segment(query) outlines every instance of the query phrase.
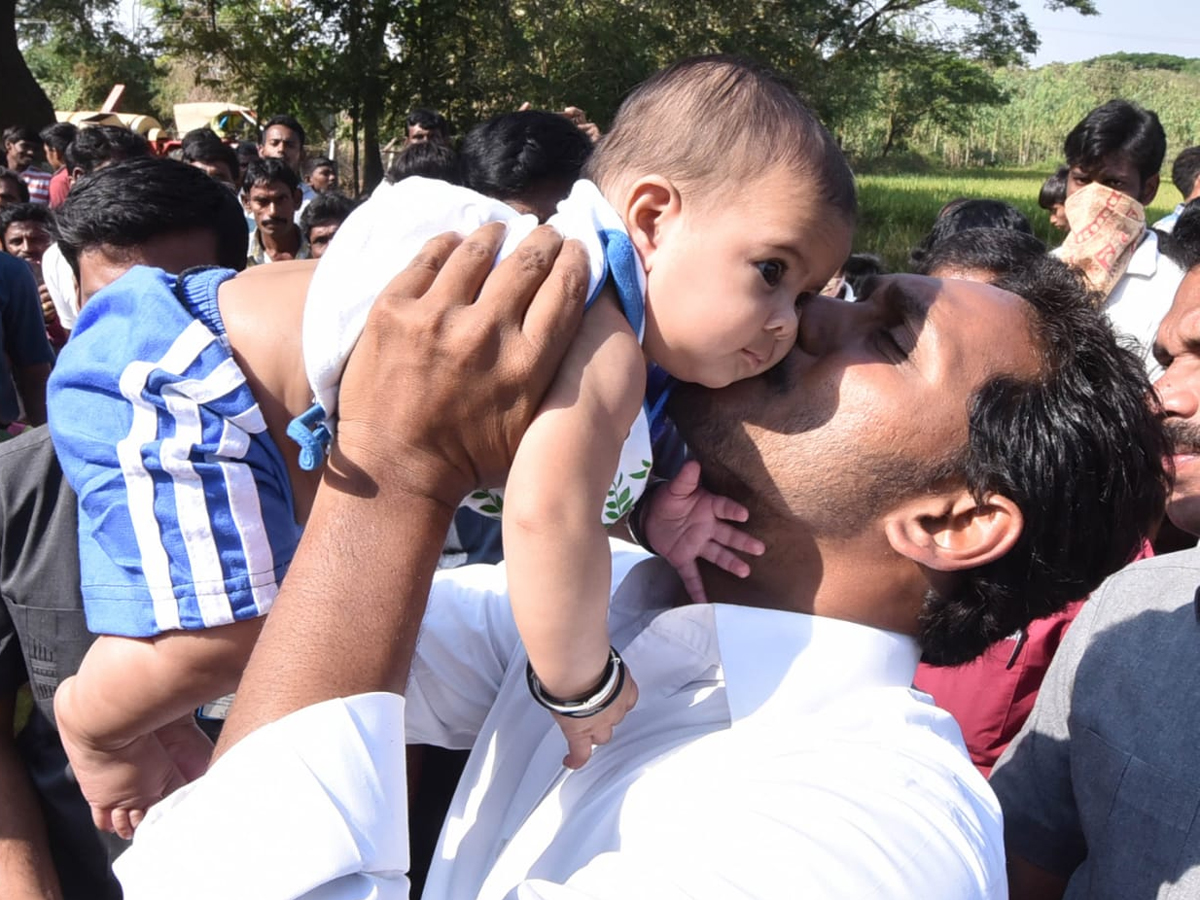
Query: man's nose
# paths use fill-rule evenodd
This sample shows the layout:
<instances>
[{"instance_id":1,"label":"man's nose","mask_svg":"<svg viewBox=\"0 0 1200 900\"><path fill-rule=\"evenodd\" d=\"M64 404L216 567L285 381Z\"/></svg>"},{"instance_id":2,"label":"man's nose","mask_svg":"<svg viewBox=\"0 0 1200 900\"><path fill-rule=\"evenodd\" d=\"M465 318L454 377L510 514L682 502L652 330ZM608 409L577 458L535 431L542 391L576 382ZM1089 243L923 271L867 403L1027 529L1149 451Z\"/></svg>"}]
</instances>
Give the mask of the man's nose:
<instances>
[{"instance_id":1,"label":"man's nose","mask_svg":"<svg viewBox=\"0 0 1200 900\"><path fill-rule=\"evenodd\" d=\"M796 306L798 321L797 347L803 352L813 355L819 355L833 350L844 336L850 315L856 311L855 304L818 294L808 294L802 296Z\"/></svg>"},{"instance_id":2,"label":"man's nose","mask_svg":"<svg viewBox=\"0 0 1200 900\"><path fill-rule=\"evenodd\" d=\"M1154 385L1164 412L1171 417L1190 419L1196 416L1200 409L1200 382L1196 378L1192 379L1181 377L1182 373L1172 371L1174 365L1166 371ZM1200 379L1200 373L1196 374Z\"/></svg>"}]
</instances>

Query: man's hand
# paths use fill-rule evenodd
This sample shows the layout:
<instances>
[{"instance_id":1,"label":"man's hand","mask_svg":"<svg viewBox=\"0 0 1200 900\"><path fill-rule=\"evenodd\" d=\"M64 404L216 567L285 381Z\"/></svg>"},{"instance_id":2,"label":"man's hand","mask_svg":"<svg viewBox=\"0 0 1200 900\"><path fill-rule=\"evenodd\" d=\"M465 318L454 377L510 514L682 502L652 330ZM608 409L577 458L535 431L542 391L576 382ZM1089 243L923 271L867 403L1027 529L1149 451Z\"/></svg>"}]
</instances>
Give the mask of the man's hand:
<instances>
[{"instance_id":1,"label":"man's hand","mask_svg":"<svg viewBox=\"0 0 1200 900\"><path fill-rule=\"evenodd\" d=\"M71 706L74 678L67 678L60 687L55 702L56 715L63 744L82 792L91 806L93 819L98 829L115 832L124 839L130 839L148 807L204 773L212 750L212 744L189 715L118 747L100 747L75 727Z\"/></svg>"},{"instance_id":2,"label":"man's hand","mask_svg":"<svg viewBox=\"0 0 1200 900\"><path fill-rule=\"evenodd\" d=\"M586 136L594 143L598 141L602 135L598 126L589 120L586 113L580 108L573 106L567 106L559 113L574 124ZM532 110L532 105L526 100L520 106L517 111L519 112Z\"/></svg>"},{"instance_id":3,"label":"man's hand","mask_svg":"<svg viewBox=\"0 0 1200 900\"><path fill-rule=\"evenodd\" d=\"M474 486L499 484L582 319L587 287L587 251L548 228L538 228L495 271L491 269L505 226L487 225L464 240L449 235L436 238L379 296L344 373L339 394L340 421L338 435L300 545L245 672L218 747L218 755L254 729L313 703L367 691L403 691L438 555L456 505Z\"/></svg>"},{"instance_id":4,"label":"man's hand","mask_svg":"<svg viewBox=\"0 0 1200 900\"><path fill-rule=\"evenodd\" d=\"M38 287L39 296L45 324L49 326L59 322L58 315L48 288L44 283L40 283Z\"/></svg>"},{"instance_id":5,"label":"man's hand","mask_svg":"<svg viewBox=\"0 0 1200 900\"><path fill-rule=\"evenodd\" d=\"M416 492L454 508L471 488L502 485L518 444L581 319L586 288L586 253L579 243L567 242L549 226L537 229L489 276L489 270L505 234L504 225L497 223L483 227L464 241L448 234L430 241L410 266L381 292L343 376L339 398L341 417L332 467L369 468L378 488L397 486L404 492Z\"/></svg>"},{"instance_id":6,"label":"man's hand","mask_svg":"<svg viewBox=\"0 0 1200 900\"><path fill-rule=\"evenodd\" d=\"M677 570L693 602L708 602L697 564L699 558L705 559L722 569L743 579L750 574L750 566L735 551L758 556L766 550L763 543L727 523L748 521L749 513L747 509L729 498L715 495L700 485L700 464L689 460L672 481L656 490L645 513L643 529L647 541L654 552L667 559Z\"/></svg>"}]
</instances>

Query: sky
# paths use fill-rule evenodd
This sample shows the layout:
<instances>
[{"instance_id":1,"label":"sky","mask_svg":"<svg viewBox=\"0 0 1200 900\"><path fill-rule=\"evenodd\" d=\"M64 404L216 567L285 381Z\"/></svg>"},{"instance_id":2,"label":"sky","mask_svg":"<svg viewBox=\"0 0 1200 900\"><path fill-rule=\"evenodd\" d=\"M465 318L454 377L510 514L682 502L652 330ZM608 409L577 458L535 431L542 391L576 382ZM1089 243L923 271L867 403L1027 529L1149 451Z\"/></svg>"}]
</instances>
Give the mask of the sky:
<instances>
[{"instance_id":1,"label":"sky","mask_svg":"<svg viewBox=\"0 0 1200 900\"><path fill-rule=\"evenodd\" d=\"M1041 49L1029 62L1034 67L1054 62L1073 62L1115 52L1158 52L1192 58L1200 58L1200 31L1193 29L1198 4L1197 0L1094 0L1099 16L1082 16L1072 10L1048 11L1043 0L1019 0L1041 38Z\"/></svg>"}]
</instances>

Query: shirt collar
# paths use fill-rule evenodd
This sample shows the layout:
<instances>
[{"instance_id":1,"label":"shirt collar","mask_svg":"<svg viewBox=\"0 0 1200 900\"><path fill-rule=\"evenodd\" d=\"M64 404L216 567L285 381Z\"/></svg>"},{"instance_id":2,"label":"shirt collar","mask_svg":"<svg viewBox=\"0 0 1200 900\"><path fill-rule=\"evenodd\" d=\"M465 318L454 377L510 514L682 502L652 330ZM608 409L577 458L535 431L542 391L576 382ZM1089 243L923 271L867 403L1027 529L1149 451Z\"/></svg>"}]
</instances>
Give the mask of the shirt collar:
<instances>
[{"instance_id":1,"label":"shirt collar","mask_svg":"<svg viewBox=\"0 0 1200 900\"><path fill-rule=\"evenodd\" d=\"M1159 254L1157 237L1152 229L1147 228L1143 239L1130 259L1126 274L1149 278L1156 274Z\"/></svg>"},{"instance_id":2,"label":"shirt collar","mask_svg":"<svg viewBox=\"0 0 1200 900\"><path fill-rule=\"evenodd\" d=\"M754 714L768 706L785 703L799 712L813 712L856 691L882 687L911 687L921 653L915 638L857 623L820 616L715 603L717 632L731 714L734 721Z\"/></svg>"},{"instance_id":3,"label":"shirt collar","mask_svg":"<svg viewBox=\"0 0 1200 900\"><path fill-rule=\"evenodd\" d=\"M645 609L677 591L677 577L663 560L651 560L635 566L645 554L614 554L614 561L621 560L614 572L614 584L630 573L631 591L623 583L613 604L614 624L648 615L655 617L645 633L669 640L679 654L692 658L692 666L680 666L678 655L670 668L674 677L668 691L707 666L721 666L732 721L749 717L766 707L784 703L797 712L812 712L857 690L882 687L911 687L921 652L915 638L853 622L802 613L718 603L703 605L690 604L663 611ZM649 659L641 659L638 665L659 667Z\"/></svg>"}]
</instances>

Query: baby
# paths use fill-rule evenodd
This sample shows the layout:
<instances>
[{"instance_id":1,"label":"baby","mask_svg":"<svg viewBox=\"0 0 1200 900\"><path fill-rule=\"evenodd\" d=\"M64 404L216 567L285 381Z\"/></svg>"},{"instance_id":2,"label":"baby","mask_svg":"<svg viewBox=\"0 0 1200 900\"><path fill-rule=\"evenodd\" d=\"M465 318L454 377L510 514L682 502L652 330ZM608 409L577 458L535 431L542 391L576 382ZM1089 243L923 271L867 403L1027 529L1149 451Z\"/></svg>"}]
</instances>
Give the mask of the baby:
<instances>
[{"instance_id":1,"label":"baby","mask_svg":"<svg viewBox=\"0 0 1200 900\"><path fill-rule=\"evenodd\" d=\"M530 659L529 680L534 699L555 712L568 740L567 766L581 766L633 703L637 692L609 641L605 622L610 581L606 527L632 507L648 478L653 410L644 408L648 364L679 379L716 387L760 374L778 362L796 341L798 299L821 288L848 254L855 210L853 178L835 142L791 91L771 75L734 59L712 57L684 61L654 76L627 99L584 174L551 223L587 244L592 266L589 310L538 415L520 445L503 494L486 490L474 498L480 508L504 512L504 538L513 609ZM152 558L138 540L143 563L162 578L139 592L148 634L162 621L200 648L206 630L263 615L289 554L260 535L294 529L290 471L262 414L297 387L272 385L259 371L249 382L264 409L231 402L248 380L237 373L238 340L220 333L226 306L224 285L178 286L179 309L219 336L214 345L181 335L162 359L181 353L175 366L130 370L98 336L90 345L77 330L67 368L55 377L55 396L91 392L107 372L110 399L135 408L122 414L134 423L117 454L80 434L78 421L52 422L56 446L81 500L81 546L105 546L106 513L94 502L98 453L110 471L129 465L128 515L145 531L199 509L197 547L222 544L207 556L193 551L181 521L182 549L155 543ZM300 463L312 470L336 426L337 381L376 295L432 235L501 219L509 225L502 257L538 223L493 200L434 182L417 179L381 188L344 226L314 274L304 311L303 360L316 404L289 433L304 443ZM694 466L669 490L676 519L647 527L675 544L682 530L703 518L718 545L739 543L710 525L733 506L699 489ZM208 379L190 372L180 344L192 344L207 352L233 347L227 364L213 358ZM85 554L84 591L109 608L120 599L101 573L88 574ZM87 667L89 677L121 683L115 653L108 664ZM149 486L175 479L175 509ZM88 608L90 626L107 634L146 637L106 627ZM197 595L186 604L174 577L178 569ZM148 686L120 684L126 707ZM733 554L720 546L703 551L728 567ZM694 593L699 584L692 557L681 561ZM112 553L111 568L137 568L127 559ZM220 517L202 515L206 504L222 511ZM154 429L155 409L170 421ZM129 316L123 327L150 328ZM168 720L161 707L149 728ZM278 355L295 354L284 337Z\"/></svg>"}]
</instances>

